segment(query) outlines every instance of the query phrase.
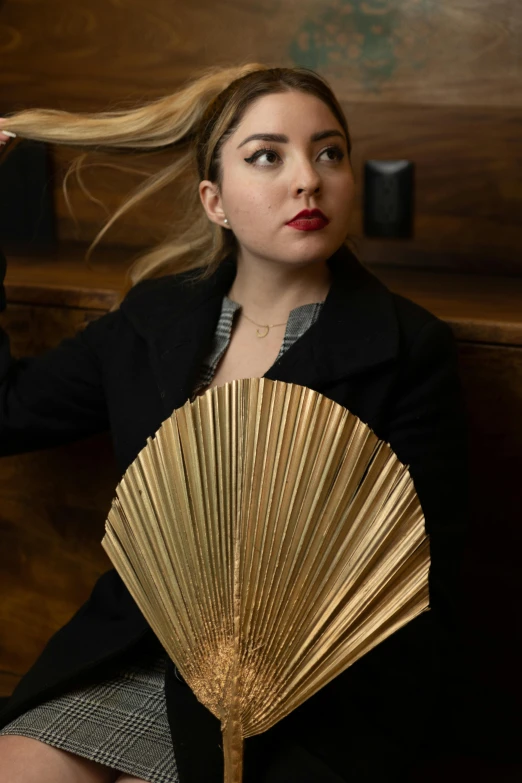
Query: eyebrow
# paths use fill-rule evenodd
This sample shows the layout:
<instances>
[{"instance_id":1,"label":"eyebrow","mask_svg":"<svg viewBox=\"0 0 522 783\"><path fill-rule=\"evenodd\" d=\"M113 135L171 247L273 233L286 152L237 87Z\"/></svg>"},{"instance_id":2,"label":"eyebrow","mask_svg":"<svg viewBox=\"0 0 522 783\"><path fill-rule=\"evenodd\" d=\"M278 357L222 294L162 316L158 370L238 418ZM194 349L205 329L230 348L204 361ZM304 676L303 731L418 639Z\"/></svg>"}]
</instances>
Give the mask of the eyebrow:
<instances>
[{"instance_id":1,"label":"eyebrow","mask_svg":"<svg viewBox=\"0 0 522 783\"><path fill-rule=\"evenodd\" d=\"M272 141L273 142L287 143L289 140L287 136L283 134L263 133L258 133L250 136L243 140L237 148L238 149L248 142L254 140ZM312 134L310 138L311 141L316 141L335 136L341 137L342 139L346 140L344 134L336 129L329 129Z\"/></svg>"}]
</instances>

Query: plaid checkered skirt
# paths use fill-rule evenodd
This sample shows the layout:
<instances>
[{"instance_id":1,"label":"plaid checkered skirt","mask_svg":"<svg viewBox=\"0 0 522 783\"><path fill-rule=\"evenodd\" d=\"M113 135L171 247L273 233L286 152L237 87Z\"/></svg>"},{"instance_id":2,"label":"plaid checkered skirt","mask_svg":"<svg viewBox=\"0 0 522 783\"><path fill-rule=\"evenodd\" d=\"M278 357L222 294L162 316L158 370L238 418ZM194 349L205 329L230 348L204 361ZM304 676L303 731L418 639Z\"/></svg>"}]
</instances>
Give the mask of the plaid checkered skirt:
<instances>
[{"instance_id":1,"label":"plaid checkered skirt","mask_svg":"<svg viewBox=\"0 0 522 783\"><path fill-rule=\"evenodd\" d=\"M19 716L0 730L0 735L14 734L29 737L154 783L178 783L178 776L167 715L164 688L165 671L168 659L165 652L140 651L133 660L112 676L95 684L73 690L43 703Z\"/></svg>"}]
</instances>

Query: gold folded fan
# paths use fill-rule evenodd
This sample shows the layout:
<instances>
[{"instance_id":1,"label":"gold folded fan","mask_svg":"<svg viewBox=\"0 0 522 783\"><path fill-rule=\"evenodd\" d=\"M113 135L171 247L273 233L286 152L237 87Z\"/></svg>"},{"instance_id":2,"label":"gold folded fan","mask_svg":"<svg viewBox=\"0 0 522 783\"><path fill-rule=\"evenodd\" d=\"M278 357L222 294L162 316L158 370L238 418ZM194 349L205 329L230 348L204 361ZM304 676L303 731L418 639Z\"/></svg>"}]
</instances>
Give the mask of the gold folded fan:
<instances>
[{"instance_id":1,"label":"gold folded fan","mask_svg":"<svg viewBox=\"0 0 522 783\"><path fill-rule=\"evenodd\" d=\"M222 722L225 783L242 781L243 739L267 730L379 643L429 607L428 575L430 556L422 509L408 470L386 443L349 410L307 387L261 378L246 378L211 389L173 412L137 456L118 484L101 543L150 626L198 699Z\"/></svg>"}]
</instances>

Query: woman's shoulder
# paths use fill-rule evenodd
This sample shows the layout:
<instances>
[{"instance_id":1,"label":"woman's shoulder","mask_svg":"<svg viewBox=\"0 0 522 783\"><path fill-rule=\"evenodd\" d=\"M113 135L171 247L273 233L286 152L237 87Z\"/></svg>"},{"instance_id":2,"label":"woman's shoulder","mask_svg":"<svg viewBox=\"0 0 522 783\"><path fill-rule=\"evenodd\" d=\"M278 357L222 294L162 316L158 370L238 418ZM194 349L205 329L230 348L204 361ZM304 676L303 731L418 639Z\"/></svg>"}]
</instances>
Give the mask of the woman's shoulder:
<instances>
[{"instance_id":1,"label":"woman's shoulder","mask_svg":"<svg viewBox=\"0 0 522 783\"><path fill-rule=\"evenodd\" d=\"M426 307L410 298L391 289L389 285L382 280L373 268L367 266L352 254L351 258L352 262L351 272L356 276L357 286L357 296L361 296L364 305L371 317L372 310L377 315L385 312L389 328L398 332L402 346L410 346L420 334L428 332L447 340L452 331L448 323ZM350 292L350 282L347 287Z\"/></svg>"},{"instance_id":2,"label":"woman's shoulder","mask_svg":"<svg viewBox=\"0 0 522 783\"><path fill-rule=\"evenodd\" d=\"M102 353L110 353L114 346L121 344L122 340L128 339L136 333L142 333L146 328L158 315L172 309L173 298L172 294L182 281L189 278L190 273L179 273L153 278L147 278L139 281L127 292L118 305L88 323L82 331L82 340L90 343Z\"/></svg>"},{"instance_id":3,"label":"woman's shoulder","mask_svg":"<svg viewBox=\"0 0 522 783\"><path fill-rule=\"evenodd\" d=\"M208 285L198 283L198 277L201 273L201 269L197 268L153 278L148 278L141 280L130 289L121 302L118 309L129 326L140 335L146 337L160 333L162 329L171 319L190 308L198 296L204 295Z\"/></svg>"},{"instance_id":4,"label":"woman's shoulder","mask_svg":"<svg viewBox=\"0 0 522 783\"><path fill-rule=\"evenodd\" d=\"M134 306L142 301L170 295L174 289L179 288L189 283L194 277L197 270L186 271L149 278L144 278L132 286L123 299L121 305L130 306Z\"/></svg>"},{"instance_id":5,"label":"woman's shoulder","mask_svg":"<svg viewBox=\"0 0 522 783\"><path fill-rule=\"evenodd\" d=\"M421 334L429 333L446 340L452 338L453 332L448 323L428 309L411 299L395 292L390 291L390 293L394 306L400 333L406 345L411 345L418 339Z\"/></svg>"}]
</instances>

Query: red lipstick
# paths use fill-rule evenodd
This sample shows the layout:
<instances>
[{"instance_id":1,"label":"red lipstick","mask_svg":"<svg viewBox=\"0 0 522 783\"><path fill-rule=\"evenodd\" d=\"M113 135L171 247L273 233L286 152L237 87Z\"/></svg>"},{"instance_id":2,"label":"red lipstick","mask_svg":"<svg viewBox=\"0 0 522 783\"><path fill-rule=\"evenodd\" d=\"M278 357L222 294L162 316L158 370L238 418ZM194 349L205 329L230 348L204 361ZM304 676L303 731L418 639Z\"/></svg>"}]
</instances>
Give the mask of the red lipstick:
<instances>
[{"instance_id":1,"label":"red lipstick","mask_svg":"<svg viewBox=\"0 0 522 783\"><path fill-rule=\"evenodd\" d=\"M310 231L324 228L329 222L328 218L318 209L314 209L310 210L306 209L300 212L286 224L289 226L301 230Z\"/></svg>"}]
</instances>

